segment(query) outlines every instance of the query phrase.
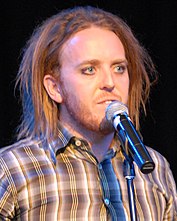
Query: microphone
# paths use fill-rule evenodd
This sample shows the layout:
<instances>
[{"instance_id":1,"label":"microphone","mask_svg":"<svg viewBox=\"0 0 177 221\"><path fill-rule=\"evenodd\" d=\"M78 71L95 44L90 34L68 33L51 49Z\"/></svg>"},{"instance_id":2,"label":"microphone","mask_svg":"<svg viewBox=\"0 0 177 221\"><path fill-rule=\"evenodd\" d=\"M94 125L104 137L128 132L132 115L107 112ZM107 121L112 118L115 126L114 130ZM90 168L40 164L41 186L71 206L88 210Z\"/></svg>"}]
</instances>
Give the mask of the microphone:
<instances>
[{"instance_id":1,"label":"microphone","mask_svg":"<svg viewBox=\"0 0 177 221\"><path fill-rule=\"evenodd\" d=\"M108 121L109 122L113 125L115 129L118 133L119 138L124 147L125 146L127 140L128 142L128 152L132 158L138 166L142 173L146 174L150 173L154 170L155 166L155 164L152 159L147 149L143 143L131 120L129 116L128 115L128 109L123 103L118 101L115 101L108 105L106 109L106 117ZM125 150L124 149L125 154L127 154Z\"/></svg>"}]
</instances>

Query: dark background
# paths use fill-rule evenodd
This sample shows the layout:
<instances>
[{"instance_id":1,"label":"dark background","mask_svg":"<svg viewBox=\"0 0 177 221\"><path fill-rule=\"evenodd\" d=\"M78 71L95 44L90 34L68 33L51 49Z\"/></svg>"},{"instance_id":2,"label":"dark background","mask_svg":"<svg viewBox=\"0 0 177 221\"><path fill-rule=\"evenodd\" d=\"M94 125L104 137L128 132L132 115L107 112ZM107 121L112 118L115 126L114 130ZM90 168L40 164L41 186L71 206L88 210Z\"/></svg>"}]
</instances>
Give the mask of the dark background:
<instances>
[{"instance_id":1,"label":"dark background","mask_svg":"<svg viewBox=\"0 0 177 221\"><path fill-rule=\"evenodd\" d=\"M18 98L18 93L14 94L14 82L20 61L20 54L22 49L32 33L35 27L45 19L58 12L59 10L77 5L89 5L96 6L119 15L130 25L136 36L148 51L154 62L159 73L159 83L152 91L150 99L150 105L148 105L148 114L146 118L141 120L141 132L144 138L144 143L152 147L165 156L170 163L176 182L177 180L177 153L176 149L177 137L177 58L177 1L163 1L151 0L153 1L118 0L115 2L111 0L99 1L94 0L90 1L85 0L81 1L61 0L56 1L52 0L48 0L41 1L37 0L29 1L22 0L10 1L7 0L0 3L0 34L0 43L1 47L0 56L0 112L0 147L11 144L14 140L15 129L19 121L21 111L21 107Z\"/></svg>"}]
</instances>

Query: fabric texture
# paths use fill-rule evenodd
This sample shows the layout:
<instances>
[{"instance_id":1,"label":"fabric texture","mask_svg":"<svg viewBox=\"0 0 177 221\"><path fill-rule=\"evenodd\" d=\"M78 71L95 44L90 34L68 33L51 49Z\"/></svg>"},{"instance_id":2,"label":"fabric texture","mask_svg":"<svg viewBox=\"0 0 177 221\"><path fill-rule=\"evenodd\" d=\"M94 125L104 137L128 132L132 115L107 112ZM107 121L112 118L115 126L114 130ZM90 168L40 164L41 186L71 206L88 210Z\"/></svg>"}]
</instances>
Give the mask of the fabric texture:
<instances>
[{"instance_id":1,"label":"fabric texture","mask_svg":"<svg viewBox=\"0 0 177 221\"><path fill-rule=\"evenodd\" d=\"M128 193L126 180L123 174L123 164L124 158L118 143L115 139L111 147L101 162L96 159L86 141L74 137L67 132L64 128L60 128L57 141L49 144L41 140L26 139L8 147L0 149L0 220L20 220L25 221L30 220L51 221L104 221L108 220L115 221L130 221ZM168 163L162 155L150 148L148 148L150 154L156 165L155 170L150 174L146 175L142 173L135 164L135 173L134 186L136 195L136 199L137 216L139 221L172 221L177 220L177 203L176 186Z\"/></svg>"}]
</instances>

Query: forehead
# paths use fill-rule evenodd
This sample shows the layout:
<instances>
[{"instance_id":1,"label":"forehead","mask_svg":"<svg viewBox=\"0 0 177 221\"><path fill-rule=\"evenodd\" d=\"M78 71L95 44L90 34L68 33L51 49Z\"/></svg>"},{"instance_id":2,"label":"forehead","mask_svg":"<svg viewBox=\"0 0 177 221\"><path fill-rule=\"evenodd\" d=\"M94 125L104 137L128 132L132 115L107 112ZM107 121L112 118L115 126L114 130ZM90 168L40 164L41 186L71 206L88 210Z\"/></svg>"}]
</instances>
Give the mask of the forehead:
<instances>
[{"instance_id":1,"label":"forehead","mask_svg":"<svg viewBox=\"0 0 177 221\"><path fill-rule=\"evenodd\" d=\"M111 44L115 46L113 47L119 47L119 49L123 49L124 50L123 46L118 36L113 32L109 30L103 28L95 27L91 27L78 32L73 35L65 42L63 46L62 51L69 50L80 49L80 50L85 48L88 49L94 49L97 47L107 46L107 49L110 48ZM76 47L80 46L79 47L79 48Z\"/></svg>"}]
</instances>

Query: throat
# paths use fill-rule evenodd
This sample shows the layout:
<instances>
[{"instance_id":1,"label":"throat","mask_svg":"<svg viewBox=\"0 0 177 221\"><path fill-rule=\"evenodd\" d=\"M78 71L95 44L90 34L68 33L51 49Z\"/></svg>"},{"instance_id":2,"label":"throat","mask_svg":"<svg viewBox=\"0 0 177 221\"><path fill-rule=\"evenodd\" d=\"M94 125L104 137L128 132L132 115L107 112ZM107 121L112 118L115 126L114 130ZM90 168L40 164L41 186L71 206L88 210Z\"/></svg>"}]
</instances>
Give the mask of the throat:
<instances>
[{"instance_id":1,"label":"throat","mask_svg":"<svg viewBox=\"0 0 177 221\"><path fill-rule=\"evenodd\" d=\"M110 148L113 140L114 134L108 134L110 135L101 136L99 140L95 140L95 142L90 141L91 148L95 156L98 160L99 162L102 161L107 152Z\"/></svg>"}]
</instances>

